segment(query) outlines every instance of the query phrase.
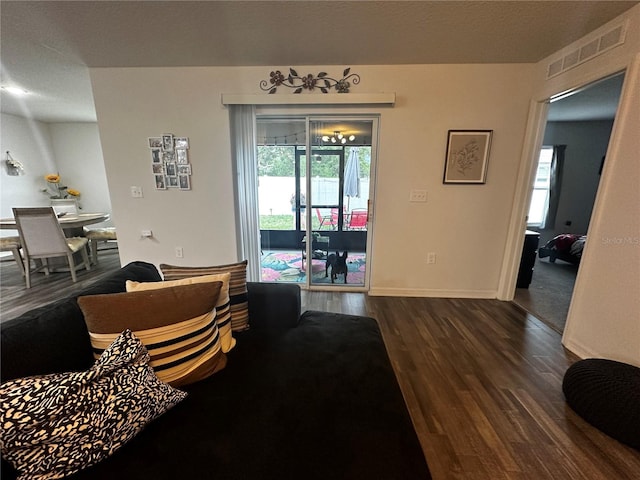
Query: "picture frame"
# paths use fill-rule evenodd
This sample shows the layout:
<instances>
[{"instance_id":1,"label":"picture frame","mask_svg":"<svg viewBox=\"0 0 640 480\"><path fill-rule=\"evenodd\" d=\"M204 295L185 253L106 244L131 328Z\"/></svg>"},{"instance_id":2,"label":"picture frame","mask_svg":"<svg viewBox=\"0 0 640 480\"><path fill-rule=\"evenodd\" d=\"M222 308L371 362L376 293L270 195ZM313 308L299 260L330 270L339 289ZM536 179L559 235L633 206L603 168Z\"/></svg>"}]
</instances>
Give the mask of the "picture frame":
<instances>
[{"instance_id":1,"label":"picture frame","mask_svg":"<svg viewBox=\"0 0 640 480\"><path fill-rule=\"evenodd\" d=\"M148 144L149 148L162 148L163 145L161 137L148 137Z\"/></svg>"},{"instance_id":2,"label":"picture frame","mask_svg":"<svg viewBox=\"0 0 640 480\"><path fill-rule=\"evenodd\" d=\"M167 190L165 176L160 174L155 174L154 177L155 188L158 190Z\"/></svg>"},{"instance_id":3,"label":"picture frame","mask_svg":"<svg viewBox=\"0 0 640 480\"><path fill-rule=\"evenodd\" d=\"M191 169L191 165L187 164L188 165L182 165L178 163L177 170L178 175L191 175L192 171Z\"/></svg>"},{"instance_id":4,"label":"picture frame","mask_svg":"<svg viewBox=\"0 0 640 480\"><path fill-rule=\"evenodd\" d=\"M171 152L174 150L174 139L173 134L163 134L162 137L162 147L164 151Z\"/></svg>"},{"instance_id":5,"label":"picture frame","mask_svg":"<svg viewBox=\"0 0 640 480\"><path fill-rule=\"evenodd\" d=\"M188 149L189 147L189 141L188 137L175 137L174 142L174 147L177 149Z\"/></svg>"},{"instance_id":6,"label":"picture frame","mask_svg":"<svg viewBox=\"0 0 640 480\"><path fill-rule=\"evenodd\" d=\"M178 175L179 187L180 190L190 190L191 188L190 176L188 175Z\"/></svg>"},{"instance_id":7,"label":"picture frame","mask_svg":"<svg viewBox=\"0 0 640 480\"><path fill-rule=\"evenodd\" d=\"M168 188L177 188L179 185L178 180L178 176L166 176L166 183Z\"/></svg>"},{"instance_id":8,"label":"picture frame","mask_svg":"<svg viewBox=\"0 0 640 480\"><path fill-rule=\"evenodd\" d=\"M166 175L170 176L174 176L177 175L177 167L176 163L171 162L173 163L168 163L165 165L166 169Z\"/></svg>"},{"instance_id":9,"label":"picture frame","mask_svg":"<svg viewBox=\"0 0 640 480\"><path fill-rule=\"evenodd\" d=\"M187 164L189 163L187 150L183 148L176 148L174 154L175 152L175 157L178 164Z\"/></svg>"},{"instance_id":10,"label":"picture frame","mask_svg":"<svg viewBox=\"0 0 640 480\"><path fill-rule=\"evenodd\" d=\"M163 151L162 154L162 158L164 163L171 163L175 162L175 152L173 151Z\"/></svg>"},{"instance_id":11,"label":"picture frame","mask_svg":"<svg viewBox=\"0 0 640 480\"><path fill-rule=\"evenodd\" d=\"M447 143L443 181L444 184L485 184L487 173L489 156L492 139L493 130L449 130Z\"/></svg>"},{"instance_id":12,"label":"picture frame","mask_svg":"<svg viewBox=\"0 0 640 480\"><path fill-rule=\"evenodd\" d=\"M151 148L151 152L152 162L154 164L159 164L161 163L163 158L162 155L161 148Z\"/></svg>"},{"instance_id":13,"label":"picture frame","mask_svg":"<svg viewBox=\"0 0 640 480\"><path fill-rule=\"evenodd\" d=\"M164 175L165 173L165 171L164 164L160 163L153 163L152 166L152 171L154 175Z\"/></svg>"}]
</instances>

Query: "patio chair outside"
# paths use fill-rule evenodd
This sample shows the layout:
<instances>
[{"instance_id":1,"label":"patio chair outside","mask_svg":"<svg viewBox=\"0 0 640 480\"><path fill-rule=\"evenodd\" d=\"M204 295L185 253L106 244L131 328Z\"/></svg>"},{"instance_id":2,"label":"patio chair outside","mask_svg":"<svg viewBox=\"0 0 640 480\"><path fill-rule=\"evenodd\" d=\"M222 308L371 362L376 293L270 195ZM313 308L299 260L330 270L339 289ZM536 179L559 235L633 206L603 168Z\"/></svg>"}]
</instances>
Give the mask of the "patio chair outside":
<instances>
[{"instance_id":1,"label":"patio chair outside","mask_svg":"<svg viewBox=\"0 0 640 480\"><path fill-rule=\"evenodd\" d=\"M368 211L365 209L353 209L350 214L348 228L350 230L366 230L367 226L368 215Z\"/></svg>"},{"instance_id":2,"label":"patio chair outside","mask_svg":"<svg viewBox=\"0 0 640 480\"><path fill-rule=\"evenodd\" d=\"M66 238L52 207L40 207L36 208L12 208L23 248L26 283L27 288L31 287L31 273L44 269L45 274L49 275L49 267L48 258L66 257L70 270L73 282L77 282L76 273L76 267L73 254L79 251L82 256L83 266L90 271L90 263L87 251L88 240L83 237ZM42 265L37 267L32 271L31 266L31 259L42 259Z\"/></svg>"}]
</instances>

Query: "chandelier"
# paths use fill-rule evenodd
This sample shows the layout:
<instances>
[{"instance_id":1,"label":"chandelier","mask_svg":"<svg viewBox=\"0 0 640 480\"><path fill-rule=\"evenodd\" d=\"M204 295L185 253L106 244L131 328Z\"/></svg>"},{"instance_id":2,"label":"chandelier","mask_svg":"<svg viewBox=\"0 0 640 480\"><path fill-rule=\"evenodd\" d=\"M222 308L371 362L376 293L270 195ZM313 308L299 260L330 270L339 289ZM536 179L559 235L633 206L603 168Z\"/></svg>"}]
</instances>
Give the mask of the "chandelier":
<instances>
[{"instance_id":1,"label":"chandelier","mask_svg":"<svg viewBox=\"0 0 640 480\"><path fill-rule=\"evenodd\" d=\"M356 139L354 135L349 135L347 138L341 131L334 131L333 136L324 135L322 138L323 141L326 142L345 144L347 143L347 140L352 142Z\"/></svg>"}]
</instances>

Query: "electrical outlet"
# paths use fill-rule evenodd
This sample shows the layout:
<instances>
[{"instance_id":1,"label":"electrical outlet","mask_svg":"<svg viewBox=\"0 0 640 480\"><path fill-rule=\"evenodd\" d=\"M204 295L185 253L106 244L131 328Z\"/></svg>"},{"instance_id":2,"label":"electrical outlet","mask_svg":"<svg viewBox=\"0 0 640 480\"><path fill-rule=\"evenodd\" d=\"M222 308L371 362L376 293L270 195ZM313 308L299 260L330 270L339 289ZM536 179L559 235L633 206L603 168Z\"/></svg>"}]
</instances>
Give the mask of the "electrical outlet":
<instances>
[{"instance_id":1,"label":"electrical outlet","mask_svg":"<svg viewBox=\"0 0 640 480\"><path fill-rule=\"evenodd\" d=\"M418 190L414 189L410 191L410 202L427 202L427 191L425 190Z\"/></svg>"},{"instance_id":2,"label":"electrical outlet","mask_svg":"<svg viewBox=\"0 0 640 480\"><path fill-rule=\"evenodd\" d=\"M427 257L427 263L430 264L435 264L436 262L436 253L434 252L428 252Z\"/></svg>"},{"instance_id":3,"label":"electrical outlet","mask_svg":"<svg viewBox=\"0 0 640 480\"><path fill-rule=\"evenodd\" d=\"M134 198L141 198L143 197L143 193L142 188L141 186L131 186L130 189L131 196Z\"/></svg>"},{"instance_id":4,"label":"electrical outlet","mask_svg":"<svg viewBox=\"0 0 640 480\"><path fill-rule=\"evenodd\" d=\"M183 248L181 247L175 247L175 256L178 258L183 258Z\"/></svg>"},{"instance_id":5,"label":"electrical outlet","mask_svg":"<svg viewBox=\"0 0 640 480\"><path fill-rule=\"evenodd\" d=\"M141 232L141 236L144 238L150 238L154 235L153 234L152 230L142 230Z\"/></svg>"}]
</instances>

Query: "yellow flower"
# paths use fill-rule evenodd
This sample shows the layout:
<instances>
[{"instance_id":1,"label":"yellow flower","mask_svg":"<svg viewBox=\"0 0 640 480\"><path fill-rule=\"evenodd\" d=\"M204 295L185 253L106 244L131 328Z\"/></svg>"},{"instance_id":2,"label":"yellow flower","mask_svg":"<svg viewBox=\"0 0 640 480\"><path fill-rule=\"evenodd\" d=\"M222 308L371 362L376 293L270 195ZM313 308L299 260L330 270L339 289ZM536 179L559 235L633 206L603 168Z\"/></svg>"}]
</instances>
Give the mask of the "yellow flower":
<instances>
[{"instance_id":1,"label":"yellow flower","mask_svg":"<svg viewBox=\"0 0 640 480\"><path fill-rule=\"evenodd\" d=\"M49 174L44 176L45 180L50 183L59 183L60 181L60 176L56 174Z\"/></svg>"},{"instance_id":2,"label":"yellow flower","mask_svg":"<svg viewBox=\"0 0 640 480\"><path fill-rule=\"evenodd\" d=\"M68 194L74 197L78 197L80 196L80 192L79 191L74 189L68 188L67 191Z\"/></svg>"}]
</instances>

